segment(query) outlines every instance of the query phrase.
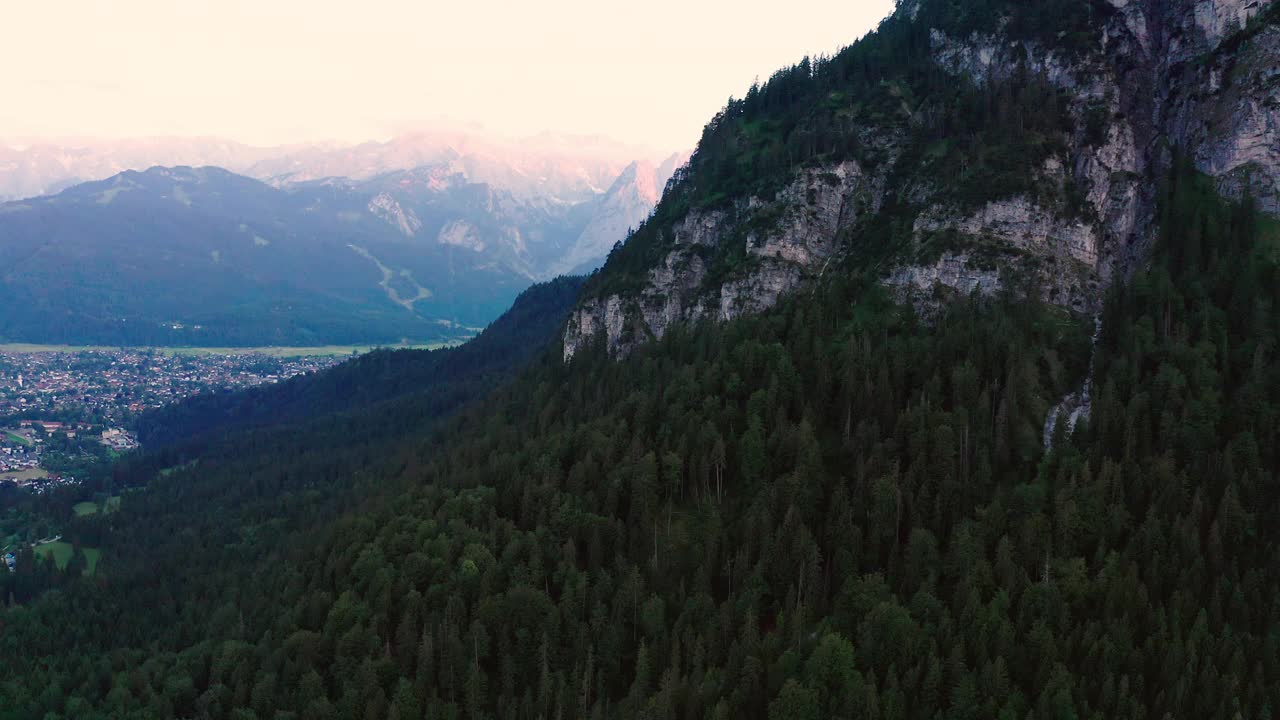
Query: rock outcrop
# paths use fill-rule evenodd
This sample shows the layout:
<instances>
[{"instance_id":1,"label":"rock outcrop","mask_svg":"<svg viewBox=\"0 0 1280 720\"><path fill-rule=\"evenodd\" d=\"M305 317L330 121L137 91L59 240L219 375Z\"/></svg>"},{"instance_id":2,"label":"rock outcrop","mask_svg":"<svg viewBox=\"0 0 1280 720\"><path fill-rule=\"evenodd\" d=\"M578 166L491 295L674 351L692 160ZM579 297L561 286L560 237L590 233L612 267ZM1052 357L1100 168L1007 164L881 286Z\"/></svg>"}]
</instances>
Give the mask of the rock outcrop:
<instances>
[{"instance_id":1,"label":"rock outcrop","mask_svg":"<svg viewBox=\"0 0 1280 720\"><path fill-rule=\"evenodd\" d=\"M708 319L723 321L771 307L779 298L819 272L837 253L841 232L862 217L879 209L885 182L884 176L866 173L857 163L848 162L828 168L802 172L793 182L771 198L751 197L727 211L692 212L672 228L672 247L658 266L649 270L645 287L636 295L617 294L585 301L571 316L563 343L566 360L599 333L604 333L610 352L623 353L639 342L663 337L670 324ZM740 243L748 271L707 286L709 270L702 251L728 243Z\"/></svg>"},{"instance_id":2,"label":"rock outcrop","mask_svg":"<svg viewBox=\"0 0 1280 720\"><path fill-rule=\"evenodd\" d=\"M412 210L406 212L395 198L384 192L375 196L369 203L367 207L370 212L393 226L401 233L407 237L412 237L422 226L421 222Z\"/></svg>"}]
</instances>

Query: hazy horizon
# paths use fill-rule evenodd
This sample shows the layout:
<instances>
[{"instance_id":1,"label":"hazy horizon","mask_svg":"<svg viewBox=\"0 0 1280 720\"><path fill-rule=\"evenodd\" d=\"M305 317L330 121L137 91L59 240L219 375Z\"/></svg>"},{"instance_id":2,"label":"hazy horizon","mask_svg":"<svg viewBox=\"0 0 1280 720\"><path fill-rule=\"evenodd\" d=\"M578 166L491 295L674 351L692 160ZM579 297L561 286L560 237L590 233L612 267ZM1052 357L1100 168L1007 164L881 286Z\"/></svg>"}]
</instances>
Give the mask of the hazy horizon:
<instances>
[{"instance_id":1,"label":"hazy horizon","mask_svg":"<svg viewBox=\"0 0 1280 720\"><path fill-rule=\"evenodd\" d=\"M595 137L662 151L693 148L704 125L731 96L741 96L753 82L808 55L832 53L865 35L892 9L893 0L863 0L853 3L813 2L781 12L763 3L706 2L695 5L667 0L629 7L605 7L581 0L505 8L494 2L448 5L375 0L355 10L336 3L286 0L265 4L237 0L211 5L144 0L114 5L53 1L9 7L11 33L0 46L0 66L9 70L5 105L0 110L0 144L15 145L159 138L219 138L255 146L380 141L421 129L469 127L507 138L552 134Z\"/></svg>"}]
</instances>

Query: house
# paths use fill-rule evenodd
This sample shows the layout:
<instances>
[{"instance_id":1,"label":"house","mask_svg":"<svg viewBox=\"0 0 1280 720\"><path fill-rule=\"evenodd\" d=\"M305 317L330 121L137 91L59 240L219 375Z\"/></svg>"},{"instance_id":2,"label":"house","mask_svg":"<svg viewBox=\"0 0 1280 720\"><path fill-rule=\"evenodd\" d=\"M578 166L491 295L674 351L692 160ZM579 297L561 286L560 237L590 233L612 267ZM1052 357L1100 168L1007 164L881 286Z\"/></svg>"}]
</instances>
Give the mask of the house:
<instances>
[{"instance_id":1,"label":"house","mask_svg":"<svg viewBox=\"0 0 1280 720\"><path fill-rule=\"evenodd\" d=\"M16 556L12 553L8 553L4 555L4 561L7 567L10 572L15 572L16 564Z\"/></svg>"}]
</instances>

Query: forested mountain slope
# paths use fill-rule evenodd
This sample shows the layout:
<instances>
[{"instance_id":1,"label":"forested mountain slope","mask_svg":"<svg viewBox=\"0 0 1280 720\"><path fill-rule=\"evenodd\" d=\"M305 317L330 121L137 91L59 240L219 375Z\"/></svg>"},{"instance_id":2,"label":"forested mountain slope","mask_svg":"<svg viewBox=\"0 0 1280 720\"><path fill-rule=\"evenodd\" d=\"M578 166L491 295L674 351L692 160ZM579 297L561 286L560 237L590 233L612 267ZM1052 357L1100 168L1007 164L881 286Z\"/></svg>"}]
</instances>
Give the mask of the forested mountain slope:
<instances>
[{"instance_id":1,"label":"forested mountain slope","mask_svg":"<svg viewBox=\"0 0 1280 720\"><path fill-rule=\"evenodd\" d=\"M338 433L258 432L153 482L111 519L100 571L2 616L3 717L298 717L922 717L1257 717L1277 706L1280 668L1274 661L1278 536L1264 518L1275 510L1280 376L1267 358L1280 338L1275 230L1246 208L1216 200L1211 183L1190 172L1168 183L1168 215L1155 264L1111 295L1093 368L1098 391L1092 420L1045 454L1039 428L1051 401L1086 373L1089 325L1012 292L956 303L927 325L868 278L850 274L762 315L675 333L619 362L597 345L565 366L555 354L437 435L351 440Z\"/></svg>"},{"instance_id":2,"label":"forested mountain slope","mask_svg":"<svg viewBox=\"0 0 1280 720\"><path fill-rule=\"evenodd\" d=\"M1247 185L1207 171L1197 150L1169 154L1132 184L1146 214L1131 256L1110 253L1112 276L1086 266L1079 304L1056 297L1046 255L999 247L988 256L1000 281L977 292L907 292L890 280L910 255L919 214L873 213L864 227L840 229L838 248L766 302L717 315L668 311L660 333L642 313L659 286L718 292L775 261L802 257L795 242L772 259L749 256L746 243L677 243L664 227L713 228L707 213L746 204L758 185L788 186L794 155L812 133L793 134L773 152L716 152L716 119L681 187L587 285L567 342L443 426L364 431L358 415L229 435L192 462L160 475L155 457L119 466L120 482L149 482L115 514L86 522L105 552L92 580L37 570L57 588L0 616L0 718L770 718L1269 718L1280 705L1280 533L1265 519L1280 509L1280 364L1280 236L1264 171ZM1270 14L1232 35L1217 21L1234 3L945 2L904 3L884 30L840 56L849 68L888 68L877 42L923 54L938 27L959 38L997 30L1003 41L1048 43L1075 58L1109 50L1116 16L1149 18L1147 39L1172 57L1210 42L1241 60L1275 29ZM1024 117L1018 146L990 146L982 123L942 107L933 121L956 124L938 149L901 135L898 152L934 157L959 191L1000 193L1005 172L1036 175L1047 120ZM797 92L785 79L755 93L772 97L773 117L825 117L828 95ZM1042 435L1049 409L1089 378L1093 409L1073 428L1058 423L1047 449ZM849 81L853 103L898 113L909 86ZM945 73L934 78L986 108L1001 107L1001 86L962 86ZM857 174L817 171L813 198ZM802 218L774 239L811 237ZM1050 113L1052 103L1033 93L1021 107ZM937 231L975 254L971 236ZM1197 33L1171 42L1177 18Z\"/></svg>"},{"instance_id":3,"label":"forested mountain slope","mask_svg":"<svg viewBox=\"0 0 1280 720\"><path fill-rule=\"evenodd\" d=\"M533 286L517 297L512 307L475 338L457 347L437 350L376 350L320 373L296 377L276 385L201 395L144 414L137 422L138 437L150 449L202 437L262 426L295 423L336 413L362 413L379 404L394 400L414 403L420 412L428 406L432 415L479 396L552 345L577 297L583 279L569 276Z\"/></svg>"}]
</instances>

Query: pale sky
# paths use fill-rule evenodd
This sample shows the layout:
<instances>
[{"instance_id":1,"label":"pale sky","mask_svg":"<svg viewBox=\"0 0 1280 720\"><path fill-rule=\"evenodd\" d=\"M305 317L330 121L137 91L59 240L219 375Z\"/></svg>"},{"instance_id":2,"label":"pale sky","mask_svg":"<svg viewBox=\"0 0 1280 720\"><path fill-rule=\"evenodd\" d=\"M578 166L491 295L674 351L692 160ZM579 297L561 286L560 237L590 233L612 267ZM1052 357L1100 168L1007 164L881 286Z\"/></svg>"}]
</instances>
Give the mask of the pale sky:
<instances>
[{"instance_id":1,"label":"pale sky","mask_svg":"<svg viewBox=\"0 0 1280 720\"><path fill-rule=\"evenodd\" d=\"M705 122L732 96L742 96L752 80L809 54L830 53L868 33L892 8L894 0L648 0L624 3L596 0L413 2L406 0L33 0L0 2L0 141L65 138L214 135L264 145L322 140L357 141L384 138L431 120L476 123L511 136L548 131L601 135L658 148L692 148Z\"/></svg>"}]
</instances>

